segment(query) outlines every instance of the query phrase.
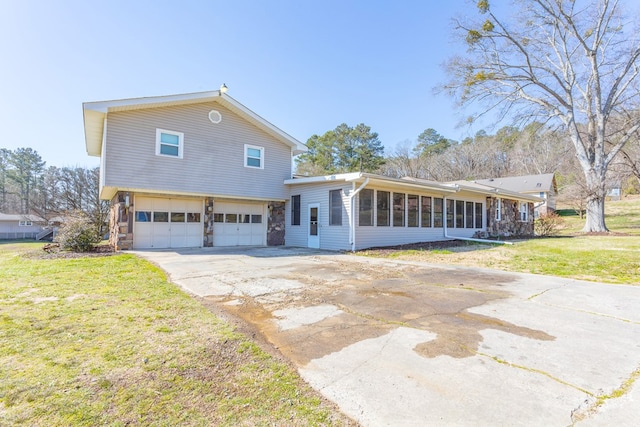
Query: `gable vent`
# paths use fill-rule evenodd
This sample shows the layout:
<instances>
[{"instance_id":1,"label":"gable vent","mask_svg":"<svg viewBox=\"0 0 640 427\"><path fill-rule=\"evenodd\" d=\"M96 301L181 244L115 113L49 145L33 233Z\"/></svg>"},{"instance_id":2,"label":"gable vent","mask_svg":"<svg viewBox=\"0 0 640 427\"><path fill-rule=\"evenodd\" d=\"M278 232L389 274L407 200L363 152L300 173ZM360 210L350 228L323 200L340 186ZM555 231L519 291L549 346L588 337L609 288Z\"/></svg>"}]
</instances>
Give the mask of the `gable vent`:
<instances>
[{"instance_id":1,"label":"gable vent","mask_svg":"<svg viewBox=\"0 0 640 427\"><path fill-rule=\"evenodd\" d=\"M208 115L210 121L215 124L219 124L221 122L222 118L221 113L215 110L211 110Z\"/></svg>"}]
</instances>

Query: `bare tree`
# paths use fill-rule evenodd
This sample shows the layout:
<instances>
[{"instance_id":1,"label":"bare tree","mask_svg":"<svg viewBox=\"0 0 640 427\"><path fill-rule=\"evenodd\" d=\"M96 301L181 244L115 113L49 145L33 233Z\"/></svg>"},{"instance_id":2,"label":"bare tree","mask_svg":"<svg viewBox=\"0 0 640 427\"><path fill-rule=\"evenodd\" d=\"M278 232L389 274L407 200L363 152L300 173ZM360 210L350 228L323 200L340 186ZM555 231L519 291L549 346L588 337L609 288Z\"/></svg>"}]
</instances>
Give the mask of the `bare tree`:
<instances>
[{"instance_id":1,"label":"bare tree","mask_svg":"<svg viewBox=\"0 0 640 427\"><path fill-rule=\"evenodd\" d=\"M397 145L391 155L385 159L385 163L381 166L379 172L387 176L399 178L403 177L428 178L428 174L424 169L425 163L420 161L420 157L415 148L415 144L409 140L405 140Z\"/></svg>"},{"instance_id":2,"label":"bare tree","mask_svg":"<svg viewBox=\"0 0 640 427\"><path fill-rule=\"evenodd\" d=\"M629 174L631 176L637 181L638 185L640 185L640 156L636 151L635 153L631 150L623 150L621 153L623 159L623 163L626 167Z\"/></svg>"},{"instance_id":3,"label":"bare tree","mask_svg":"<svg viewBox=\"0 0 640 427\"><path fill-rule=\"evenodd\" d=\"M550 173L558 172L564 169L567 161L573 157L573 147L569 139L564 132L545 128L539 123L535 123L526 127L520 134L514 145L513 151L511 153L517 168L524 174L528 175Z\"/></svg>"},{"instance_id":4,"label":"bare tree","mask_svg":"<svg viewBox=\"0 0 640 427\"><path fill-rule=\"evenodd\" d=\"M612 165L616 176L619 183L622 184L626 181L630 183L629 187L640 187L640 132L637 132L634 138L622 149Z\"/></svg>"},{"instance_id":5,"label":"bare tree","mask_svg":"<svg viewBox=\"0 0 640 427\"><path fill-rule=\"evenodd\" d=\"M107 200L101 200L99 193L100 171L99 166L92 169L85 169L87 180L87 187L85 197L88 204L88 212L91 220L98 230L99 234L101 235L105 233L107 228L110 202Z\"/></svg>"},{"instance_id":6,"label":"bare tree","mask_svg":"<svg viewBox=\"0 0 640 427\"><path fill-rule=\"evenodd\" d=\"M637 31L630 29L619 0L520 0L515 2L520 6L511 20L503 18L491 8L488 0L481 0L476 3L483 20L475 23L457 21L457 28L468 44L468 55L451 59L447 66L451 80L444 86L464 104L485 104L485 112L492 110L499 112L501 118L512 117L523 120L559 121L570 136L586 182L586 211L585 232L607 232L604 215L606 171L612 160L640 127L640 120L633 112L638 110L640 100L638 78L640 67L640 45ZM608 124L613 118L622 125L609 128Z\"/></svg>"}]
</instances>

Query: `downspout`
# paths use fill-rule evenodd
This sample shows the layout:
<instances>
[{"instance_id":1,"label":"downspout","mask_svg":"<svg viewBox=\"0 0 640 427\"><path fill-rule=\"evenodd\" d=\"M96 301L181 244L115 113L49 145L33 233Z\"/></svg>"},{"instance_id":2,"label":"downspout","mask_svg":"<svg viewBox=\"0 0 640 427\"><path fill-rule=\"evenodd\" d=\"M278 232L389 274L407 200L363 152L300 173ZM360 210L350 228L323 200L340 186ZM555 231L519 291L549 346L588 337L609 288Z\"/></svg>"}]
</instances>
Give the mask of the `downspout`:
<instances>
[{"instance_id":1,"label":"downspout","mask_svg":"<svg viewBox=\"0 0 640 427\"><path fill-rule=\"evenodd\" d=\"M369 181L368 176L361 185L354 191L349 195L349 198L351 213L349 221L350 230L351 250L353 252L355 252L355 235L356 237L355 228L355 208L354 199L357 194L368 185ZM355 182L353 185L355 186Z\"/></svg>"},{"instance_id":2,"label":"downspout","mask_svg":"<svg viewBox=\"0 0 640 427\"><path fill-rule=\"evenodd\" d=\"M454 236L449 236L447 230L448 232L447 225L447 209L446 204L447 198L443 194L443 223L444 237L450 239L466 241L470 241L482 243L501 244L510 245L514 244L511 242L503 241L499 241L484 239L470 238Z\"/></svg>"}]
</instances>

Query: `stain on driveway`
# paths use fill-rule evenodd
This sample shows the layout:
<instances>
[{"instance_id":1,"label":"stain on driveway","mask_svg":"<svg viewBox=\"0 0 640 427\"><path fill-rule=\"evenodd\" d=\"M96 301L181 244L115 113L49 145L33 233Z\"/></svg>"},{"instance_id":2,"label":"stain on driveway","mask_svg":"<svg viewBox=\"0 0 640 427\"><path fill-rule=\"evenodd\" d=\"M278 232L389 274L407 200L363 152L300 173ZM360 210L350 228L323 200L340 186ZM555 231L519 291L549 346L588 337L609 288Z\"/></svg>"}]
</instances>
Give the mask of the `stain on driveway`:
<instances>
[{"instance_id":1,"label":"stain on driveway","mask_svg":"<svg viewBox=\"0 0 640 427\"><path fill-rule=\"evenodd\" d=\"M248 248L147 252L139 254L154 261L170 274L171 280L248 323L298 367L302 376L352 417L367 425L404 425L413 424L454 425L536 424L545 425L568 425L579 420L594 420L596 396L616 389L640 367L640 313L635 307L640 306L640 288L594 284L541 276L523 275L485 270L376 259L291 248ZM604 307L598 294L610 294L619 293L618 305ZM573 295L580 295L581 305L572 308Z\"/></svg>"}]
</instances>

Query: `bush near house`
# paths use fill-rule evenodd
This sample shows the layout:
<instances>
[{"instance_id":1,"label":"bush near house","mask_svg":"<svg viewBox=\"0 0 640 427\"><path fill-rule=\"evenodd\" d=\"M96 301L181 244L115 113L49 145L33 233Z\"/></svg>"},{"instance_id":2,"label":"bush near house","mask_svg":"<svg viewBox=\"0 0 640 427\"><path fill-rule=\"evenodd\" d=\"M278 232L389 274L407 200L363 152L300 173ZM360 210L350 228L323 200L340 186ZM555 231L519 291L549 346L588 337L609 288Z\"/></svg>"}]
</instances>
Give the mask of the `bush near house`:
<instances>
[{"instance_id":1,"label":"bush near house","mask_svg":"<svg viewBox=\"0 0 640 427\"><path fill-rule=\"evenodd\" d=\"M535 219L534 224L534 229L535 235L543 237L557 236L564 228L564 220L555 212L545 212Z\"/></svg>"},{"instance_id":2,"label":"bush near house","mask_svg":"<svg viewBox=\"0 0 640 427\"><path fill-rule=\"evenodd\" d=\"M92 251L101 240L99 233L96 227L85 213L78 211L67 216L65 222L61 227L54 241L60 244L61 250L70 250L76 252L87 252Z\"/></svg>"}]
</instances>

